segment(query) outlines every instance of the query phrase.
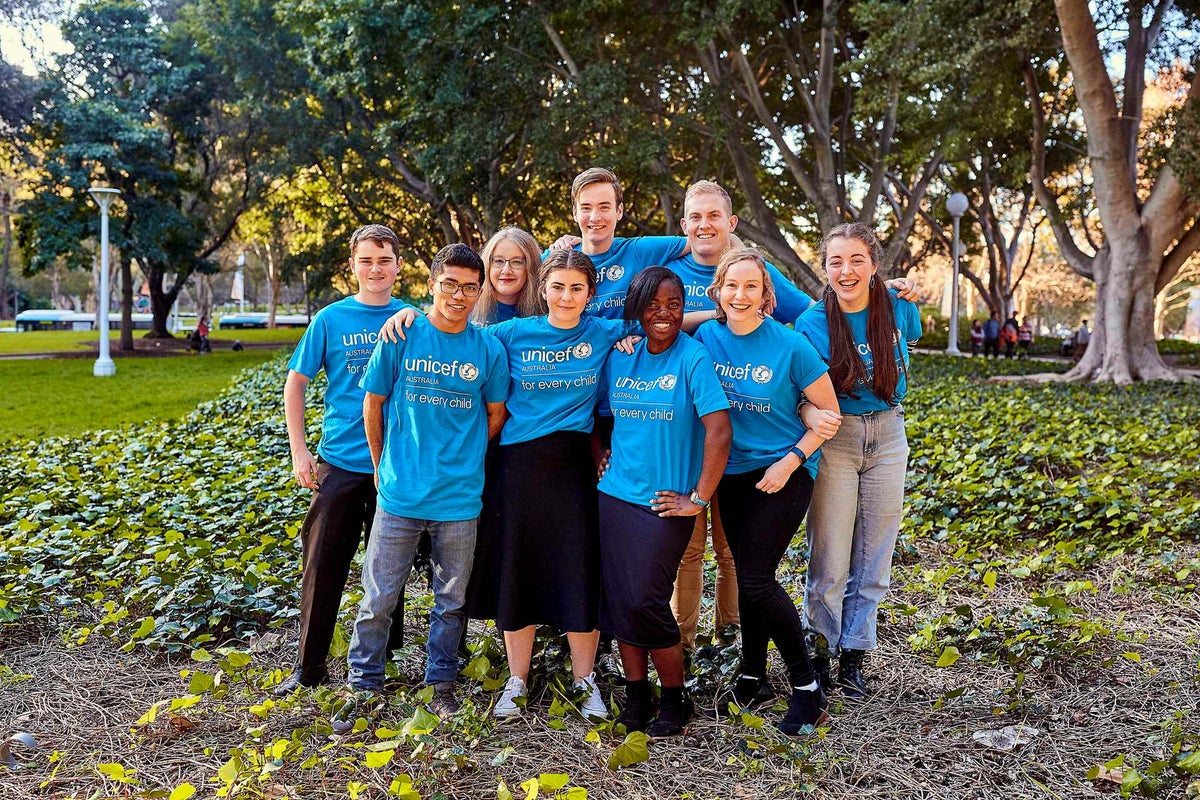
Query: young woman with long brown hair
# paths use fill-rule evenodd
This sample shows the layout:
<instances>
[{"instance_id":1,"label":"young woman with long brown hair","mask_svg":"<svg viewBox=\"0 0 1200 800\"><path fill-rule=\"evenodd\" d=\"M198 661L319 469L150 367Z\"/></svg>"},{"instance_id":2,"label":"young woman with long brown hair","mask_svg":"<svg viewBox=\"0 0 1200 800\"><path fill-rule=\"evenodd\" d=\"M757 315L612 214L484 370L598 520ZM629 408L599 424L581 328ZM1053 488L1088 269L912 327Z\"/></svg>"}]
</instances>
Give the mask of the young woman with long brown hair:
<instances>
[{"instance_id":1,"label":"young woman with long brown hair","mask_svg":"<svg viewBox=\"0 0 1200 800\"><path fill-rule=\"evenodd\" d=\"M876 646L876 615L890 582L891 561L901 519L908 451L901 401L906 397L909 344L920 338L922 327L918 307L891 292L878 274L882 250L874 231L859 222L836 226L824 238L820 255L829 280L822 300L797 320L796 329L807 337L827 363L843 418L836 434L821 446L822 458L807 519L810 558L804 609L804 626L827 638L829 653L839 653L838 682L845 698L862 699L869 691L863 672L865 653ZM814 663L823 682L831 684L829 656L821 653Z\"/></svg>"}]
</instances>

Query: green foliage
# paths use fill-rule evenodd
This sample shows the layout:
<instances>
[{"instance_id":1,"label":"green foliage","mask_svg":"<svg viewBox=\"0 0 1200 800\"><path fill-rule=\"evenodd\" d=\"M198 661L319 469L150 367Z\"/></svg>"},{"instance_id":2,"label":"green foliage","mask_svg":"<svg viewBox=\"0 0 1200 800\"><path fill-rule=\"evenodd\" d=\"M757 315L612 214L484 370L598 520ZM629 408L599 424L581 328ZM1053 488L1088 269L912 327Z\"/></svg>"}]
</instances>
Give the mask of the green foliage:
<instances>
[{"instance_id":1,"label":"green foliage","mask_svg":"<svg viewBox=\"0 0 1200 800\"><path fill-rule=\"evenodd\" d=\"M298 561L294 547L305 498L291 488L281 404L284 364L282 354L269 367L241 374L235 387L176 423L92 434L85 448L68 438L0 448L0 532L5 544L0 553L0 621L9 622L61 611L75 641L99 633L123 642L179 649L185 641L195 644L240 634L285 621L295 614ZM154 620L150 632L143 629L146 618Z\"/></svg>"},{"instance_id":2,"label":"green foliage","mask_svg":"<svg viewBox=\"0 0 1200 800\"><path fill-rule=\"evenodd\" d=\"M1002 550L1047 548L1066 541L1080 542L1078 558L1138 550L1161 539L1196 535L1200 509L1200 441L1193 434L1200 422L1200 388L1193 384L1170 386L1149 384L1123 388L1056 383L988 385L979 380L993 374L1044 371L1049 365L930 357L914 362L908 431L911 448L906 531L909 537L927 537L977 550L995 546Z\"/></svg>"}]
</instances>

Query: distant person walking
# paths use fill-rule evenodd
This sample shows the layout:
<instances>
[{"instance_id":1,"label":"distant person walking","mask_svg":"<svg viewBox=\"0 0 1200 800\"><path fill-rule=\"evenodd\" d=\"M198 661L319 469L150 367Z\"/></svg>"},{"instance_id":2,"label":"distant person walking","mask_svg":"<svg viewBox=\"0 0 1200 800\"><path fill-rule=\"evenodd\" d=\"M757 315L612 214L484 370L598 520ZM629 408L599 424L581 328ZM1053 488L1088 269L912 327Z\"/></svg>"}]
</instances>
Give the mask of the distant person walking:
<instances>
[{"instance_id":1,"label":"distant person walking","mask_svg":"<svg viewBox=\"0 0 1200 800\"><path fill-rule=\"evenodd\" d=\"M971 347L971 356L974 357L978 356L985 340L983 325L981 321L977 319L973 321L970 331Z\"/></svg>"},{"instance_id":2,"label":"distant person walking","mask_svg":"<svg viewBox=\"0 0 1200 800\"><path fill-rule=\"evenodd\" d=\"M1031 346L1034 340L1034 333L1027 316L1022 322L1017 331L1017 341L1019 348L1018 359L1028 359Z\"/></svg>"},{"instance_id":3,"label":"distant person walking","mask_svg":"<svg viewBox=\"0 0 1200 800\"><path fill-rule=\"evenodd\" d=\"M209 341L209 326L206 318L201 318L197 326L196 331L198 339L198 352L201 354L211 352L211 345Z\"/></svg>"},{"instance_id":4,"label":"distant person walking","mask_svg":"<svg viewBox=\"0 0 1200 800\"><path fill-rule=\"evenodd\" d=\"M1008 360L1013 358L1016 344L1018 340L1018 330L1019 326L1014 315L1009 317L1004 323L1000 333L1000 337L1005 347L1005 356Z\"/></svg>"},{"instance_id":5,"label":"distant person walking","mask_svg":"<svg viewBox=\"0 0 1200 800\"><path fill-rule=\"evenodd\" d=\"M1090 342L1091 332L1088 327L1088 320L1084 319L1076 333L1073 357L1074 361L1079 361L1085 353Z\"/></svg>"},{"instance_id":6,"label":"distant person walking","mask_svg":"<svg viewBox=\"0 0 1200 800\"><path fill-rule=\"evenodd\" d=\"M990 352L995 358L999 357L1000 326L998 314L999 313L992 311L989 318L983 325L984 341L984 357L986 358Z\"/></svg>"}]
</instances>

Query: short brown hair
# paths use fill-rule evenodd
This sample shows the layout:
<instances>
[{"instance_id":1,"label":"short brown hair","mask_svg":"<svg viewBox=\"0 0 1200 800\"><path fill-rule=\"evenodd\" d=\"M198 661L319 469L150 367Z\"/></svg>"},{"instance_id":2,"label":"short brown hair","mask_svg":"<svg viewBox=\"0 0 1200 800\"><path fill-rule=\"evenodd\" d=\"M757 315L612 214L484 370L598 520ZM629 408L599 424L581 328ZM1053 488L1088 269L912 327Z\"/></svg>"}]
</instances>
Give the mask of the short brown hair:
<instances>
[{"instance_id":1,"label":"short brown hair","mask_svg":"<svg viewBox=\"0 0 1200 800\"><path fill-rule=\"evenodd\" d=\"M688 202L694 197L698 195L709 194L714 194L720 196L724 200L728 214L732 215L733 212L731 199L727 191L716 182L708 180L702 180L690 185L685 194L684 203L685 211Z\"/></svg>"},{"instance_id":2,"label":"short brown hair","mask_svg":"<svg viewBox=\"0 0 1200 800\"><path fill-rule=\"evenodd\" d=\"M729 249L723 254L714 273L713 280L705 294L716 303L715 318L722 323L727 323L727 315L721 306L719 296L720 288L731 266L742 261L750 261L756 264L762 273L763 287L763 305L758 312L765 317L764 308L775 304L774 284L762 254L754 248L743 247Z\"/></svg>"},{"instance_id":3,"label":"short brown hair","mask_svg":"<svg viewBox=\"0 0 1200 800\"><path fill-rule=\"evenodd\" d=\"M581 172L573 181L571 191L572 206L575 207L579 195L584 188L594 183L607 183L613 187L616 205L623 204L623 192L619 181L615 173L608 169L599 167L592 167Z\"/></svg>"},{"instance_id":4,"label":"short brown hair","mask_svg":"<svg viewBox=\"0 0 1200 800\"><path fill-rule=\"evenodd\" d=\"M363 241L371 241L382 247L387 243L392 246L394 256L399 259L400 241L396 233L386 226L379 224L369 224L360 227L353 232L349 241L350 256L353 260L358 245Z\"/></svg>"}]
</instances>

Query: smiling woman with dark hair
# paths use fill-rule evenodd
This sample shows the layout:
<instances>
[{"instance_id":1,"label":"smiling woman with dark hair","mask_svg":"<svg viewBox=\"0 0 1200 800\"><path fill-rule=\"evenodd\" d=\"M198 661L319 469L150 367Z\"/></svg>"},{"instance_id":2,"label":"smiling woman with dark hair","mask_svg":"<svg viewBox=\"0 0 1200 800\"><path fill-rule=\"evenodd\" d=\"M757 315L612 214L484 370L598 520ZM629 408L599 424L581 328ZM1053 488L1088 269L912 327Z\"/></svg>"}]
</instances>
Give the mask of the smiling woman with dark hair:
<instances>
[{"instance_id":1,"label":"smiling woman with dark hair","mask_svg":"<svg viewBox=\"0 0 1200 800\"><path fill-rule=\"evenodd\" d=\"M684 672L680 633L669 605L678 566L692 534L693 518L709 505L725 465L732 435L727 402L706 349L688 337L679 335L684 313L684 289L678 276L664 267L650 267L637 274L626 296L625 319L640 321L646 335L631 354L611 353L600 383L601 415L612 416L612 463L600 482L601 570L602 581L601 628L618 639L626 680L626 701L618 722L630 730L646 730L652 739L682 734L694 710L684 691ZM662 684L661 707L655 720L647 668L652 656Z\"/></svg>"}]
</instances>

